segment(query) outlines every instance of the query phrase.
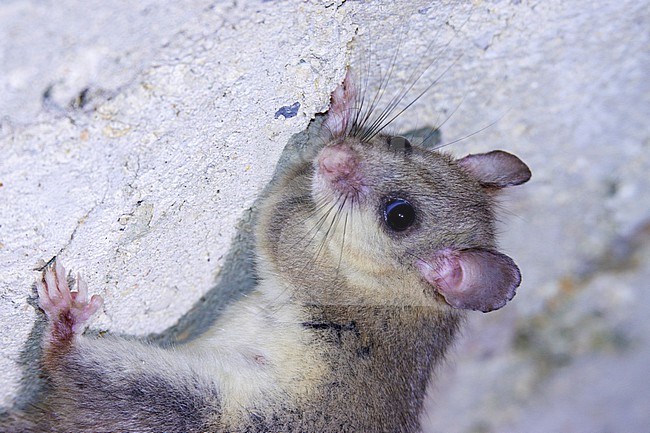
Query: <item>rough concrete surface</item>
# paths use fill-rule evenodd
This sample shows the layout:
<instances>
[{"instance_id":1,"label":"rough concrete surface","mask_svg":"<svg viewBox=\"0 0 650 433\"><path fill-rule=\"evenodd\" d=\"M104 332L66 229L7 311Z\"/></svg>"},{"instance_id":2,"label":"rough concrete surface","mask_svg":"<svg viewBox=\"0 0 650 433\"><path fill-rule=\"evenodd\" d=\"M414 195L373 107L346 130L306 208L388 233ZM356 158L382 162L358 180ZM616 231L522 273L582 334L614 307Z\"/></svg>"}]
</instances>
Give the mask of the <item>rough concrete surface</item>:
<instances>
[{"instance_id":1,"label":"rough concrete surface","mask_svg":"<svg viewBox=\"0 0 650 433\"><path fill-rule=\"evenodd\" d=\"M650 1L486 1L177 2L25 1L0 2L0 393L0 406L7 407L18 393L26 343L38 314L28 301L41 264L56 255L70 268L83 273L90 286L106 300L103 312L93 319L90 329L143 336L170 328L215 285L237 228L272 175L283 148L293 134L303 131L315 114L326 110L329 96L350 62L369 77L368 92L376 86L379 69L387 71L396 53L390 86L396 91L422 73L411 95L440 79L395 125L394 130L441 125L442 140L456 156L499 148L516 153L533 168L533 181L503 197L501 246L521 267L525 279L514 302L496 313L471 315L462 338L437 376L423 424L426 432L644 432L650 425L650 320L650 128Z\"/></svg>"}]
</instances>

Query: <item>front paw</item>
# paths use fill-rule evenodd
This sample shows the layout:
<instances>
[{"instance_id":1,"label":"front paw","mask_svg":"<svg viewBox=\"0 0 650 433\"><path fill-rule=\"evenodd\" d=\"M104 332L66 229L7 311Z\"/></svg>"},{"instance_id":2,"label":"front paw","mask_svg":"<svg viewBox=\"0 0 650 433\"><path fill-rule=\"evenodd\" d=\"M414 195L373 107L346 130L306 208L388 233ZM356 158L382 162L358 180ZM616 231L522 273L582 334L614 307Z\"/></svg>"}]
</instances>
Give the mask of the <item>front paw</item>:
<instances>
[{"instance_id":1,"label":"front paw","mask_svg":"<svg viewBox=\"0 0 650 433\"><path fill-rule=\"evenodd\" d=\"M78 274L76 280L76 292L71 292L66 276L66 271L59 262L55 261L54 265L48 266L44 272L42 281L38 281L36 285L38 294L40 308L45 312L51 325L60 332L65 334L82 332L84 323L103 305L103 299L98 295L94 295L88 300L88 287Z\"/></svg>"}]
</instances>

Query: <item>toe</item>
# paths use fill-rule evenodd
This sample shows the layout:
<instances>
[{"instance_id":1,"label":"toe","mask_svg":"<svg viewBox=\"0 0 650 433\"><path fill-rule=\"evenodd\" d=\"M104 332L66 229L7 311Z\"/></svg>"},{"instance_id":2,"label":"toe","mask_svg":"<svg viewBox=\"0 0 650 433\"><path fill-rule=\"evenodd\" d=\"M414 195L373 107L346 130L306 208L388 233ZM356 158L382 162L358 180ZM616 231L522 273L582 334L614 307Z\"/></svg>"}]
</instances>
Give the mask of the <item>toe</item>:
<instances>
[{"instance_id":1,"label":"toe","mask_svg":"<svg viewBox=\"0 0 650 433\"><path fill-rule=\"evenodd\" d=\"M52 267L48 267L45 272L44 277L45 285L47 289L47 296L52 302L56 302L60 298L60 294L57 286L55 273Z\"/></svg>"},{"instance_id":2,"label":"toe","mask_svg":"<svg viewBox=\"0 0 650 433\"><path fill-rule=\"evenodd\" d=\"M38 295L38 302L41 309L49 315L54 306L49 297L46 287L42 281L38 281L36 284L36 287Z\"/></svg>"},{"instance_id":3,"label":"toe","mask_svg":"<svg viewBox=\"0 0 650 433\"><path fill-rule=\"evenodd\" d=\"M76 302L85 303L88 301L88 287L86 283L82 278L79 272L77 275L76 281L77 293L75 299Z\"/></svg>"}]
</instances>

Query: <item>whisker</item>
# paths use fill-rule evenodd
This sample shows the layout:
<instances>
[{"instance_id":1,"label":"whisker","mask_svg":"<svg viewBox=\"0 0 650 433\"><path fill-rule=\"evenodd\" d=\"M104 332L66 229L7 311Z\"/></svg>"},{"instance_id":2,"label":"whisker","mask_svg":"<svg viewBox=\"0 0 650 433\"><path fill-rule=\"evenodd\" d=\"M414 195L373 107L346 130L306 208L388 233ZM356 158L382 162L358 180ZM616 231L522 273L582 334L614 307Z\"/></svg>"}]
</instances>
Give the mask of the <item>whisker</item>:
<instances>
[{"instance_id":1,"label":"whisker","mask_svg":"<svg viewBox=\"0 0 650 433\"><path fill-rule=\"evenodd\" d=\"M432 82L412 100L403 108L400 110L387 121L381 124L381 126L378 130L373 132L366 140L370 140L403 114L407 110L428 92L433 86L437 85L447 72L460 60L460 55ZM401 102L401 101L407 95L403 95L397 103ZM386 117L390 116L391 112L396 107L393 107ZM413 83L409 88L407 92L411 90L415 83Z\"/></svg>"},{"instance_id":2,"label":"whisker","mask_svg":"<svg viewBox=\"0 0 650 433\"><path fill-rule=\"evenodd\" d=\"M327 220L329 216L340 200L340 198L330 206L325 213L317 220L313 227L306 232L299 240L292 245L292 248L296 246L307 238L307 236L313 231L313 235L304 246L304 253L318 234ZM314 257L306 262L299 272L301 276L305 274L306 270L316 263L318 257L318 253ZM316 215L319 209L321 210L327 206L327 199L323 199L320 201L324 204L317 205L313 212L307 217L303 219L303 222L307 220L312 216ZM274 301L276 301L283 296L284 296L289 288L285 287L275 298ZM277 304L273 307L268 305L268 311L278 312L276 311L284 305Z\"/></svg>"},{"instance_id":3,"label":"whisker","mask_svg":"<svg viewBox=\"0 0 650 433\"><path fill-rule=\"evenodd\" d=\"M339 199L333 203L327 211L319 220L315 225L315 227L309 230L314 232L313 235L309 241L305 246L305 250L313 242L320 231L329 218L329 216L334 209L338 203ZM318 258L318 252L313 259L314 264ZM305 267L312 264L311 259L306 263ZM320 247L318 251L320 253ZM330 225L331 228L331 222Z\"/></svg>"},{"instance_id":4,"label":"whisker","mask_svg":"<svg viewBox=\"0 0 650 433\"><path fill-rule=\"evenodd\" d=\"M443 122L436 126L436 130L438 130L442 128L453 116L457 111L463 103L465 99L465 96L463 96L460 101L449 114L445 119ZM436 123L439 118L439 116L436 121Z\"/></svg>"},{"instance_id":5,"label":"whisker","mask_svg":"<svg viewBox=\"0 0 650 433\"><path fill-rule=\"evenodd\" d=\"M358 136L358 133L362 135L361 139L363 140L364 129L366 128L366 123L371 120L371 118L374 114L377 107L383 98L387 88L387 84L389 83L395 68L397 56L399 52L399 47L401 44L401 37L398 46L394 52L391 60L387 75L380 71L380 79L378 88L368 108L361 117L361 122L355 124L353 136Z\"/></svg>"},{"instance_id":6,"label":"whisker","mask_svg":"<svg viewBox=\"0 0 650 433\"><path fill-rule=\"evenodd\" d=\"M331 221L330 225L324 235L321 243L315 257L317 259L321 252L323 248L327 242L329 235L332 231L333 227L335 230L335 226L340 218L341 211L345 204L347 200L347 196L343 197L343 201L338 208ZM340 196L339 198L335 204L337 204L340 199Z\"/></svg>"},{"instance_id":7,"label":"whisker","mask_svg":"<svg viewBox=\"0 0 650 433\"><path fill-rule=\"evenodd\" d=\"M385 119L389 117L394 110L409 93L416 84L428 70L442 58L442 54L448 49L455 36L454 36L443 45L444 49L423 69L421 67L424 57L421 57L410 76L404 83L401 88L395 95L373 123L371 127L367 128L367 135L364 139L369 140L391 123L393 120L401 115L405 109L401 111L386 124L383 123ZM438 39L441 28L439 28L436 34L429 44L426 49L427 52L431 50L433 45ZM408 108L416 101L434 85L438 82L440 77L429 86L414 100L406 107ZM410 83L407 88L407 83Z\"/></svg>"},{"instance_id":8,"label":"whisker","mask_svg":"<svg viewBox=\"0 0 650 433\"><path fill-rule=\"evenodd\" d=\"M344 253L345 241L345 239L347 231L348 217L351 213L347 210L346 209L345 216L341 245L340 253L336 271L338 276L338 273L341 265L343 253ZM352 201L353 205L354 201Z\"/></svg>"},{"instance_id":9,"label":"whisker","mask_svg":"<svg viewBox=\"0 0 650 433\"><path fill-rule=\"evenodd\" d=\"M318 231L330 213L336 205L334 202L330 207L316 222L313 227L306 231L304 235L297 240L292 246L293 247L297 246L301 242L315 230ZM300 222L295 224L302 224L312 217L319 213L327 204L327 200L323 199L323 203L317 207ZM309 245L309 243L306 244Z\"/></svg>"},{"instance_id":10,"label":"whisker","mask_svg":"<svg viewBox=\"0 0 650 433\"><path fill-rule=\"evenodd\" d=\"M464 140L469 138L480 133L493 126L497 123L503 118L501 116L500 118L481 128L471 133L443 144L438 145L434 147L434 150L437 150Z\"/></svg>"},{"instance_id":11,"label":"whisker","mask_svg":"<svg viewBox=\"0 0 650 433\"><path fill-rule=\"evenodd\" d=\"M429 70L442 59L444 53L449 50L451 43L471 18L471 14L455 29L452 37L443 44L440 53L424 68L421 68L425 57L421 56L409 77L391 99L380 113L376 113L376 108L385 94L386 84L392 76L397 62L397 55L402 45L402 36L400 36L398 47L392 55L388 75L381 74L379 87L372 102L363 114L355 115L355 121L349 135L358 137L363 141L369 141L397 119L444 77L451 68L455 66L462 56L460 55L432 82L426 88L395 114L395 110L410 93L414 87ZM433 46L438 40L442 27L440 27L427 47L426 52L431 51Z\"/></svg>"}]
</instances>

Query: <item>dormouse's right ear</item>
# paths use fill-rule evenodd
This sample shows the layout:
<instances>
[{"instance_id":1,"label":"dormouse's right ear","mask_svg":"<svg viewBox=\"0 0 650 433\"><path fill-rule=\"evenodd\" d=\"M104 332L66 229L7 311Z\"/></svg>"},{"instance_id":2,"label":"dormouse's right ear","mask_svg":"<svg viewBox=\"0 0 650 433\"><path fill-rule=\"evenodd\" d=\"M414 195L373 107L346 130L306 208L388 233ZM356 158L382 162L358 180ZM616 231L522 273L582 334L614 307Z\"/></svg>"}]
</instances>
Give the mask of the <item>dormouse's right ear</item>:
<instances>
[{"instance_id":1,"label":"dormouse's right ear","mask_svg":"<svg viewBox=\"0 0 650 433\"><path fill-rule=\"evenodd\" d=\"M480 154L471 154L458 160L460 167L479 181L482 186L493 188L501 188L523 184L529 180L531 176L531 172L527 165L514 155L500 150L497 150L486 153Z\"/></svg>"},{"instance_id":2,"label":"dormouse's right ear","mask_svg":"<svg viewBox=\"0 0 650 433\"><path fill-rule=\"evenodd\" d=\"M416 265L426 280L435 287L439 294L443 296L448 304L454 308L487 312L501 308L515 296L516 290L521 281L521 275L517 266L511 258L499 252L486 249L475 248L462 250L443 249L416 261Z\"/></svg>"},{"instance_id":3,"label":"dormouse's right ear","mask_svg":"<svg viewBox=\"0 0 650 433\"><path fill-rule=\"evenodd\" d=\"M347 134L348 130L356 115L357 91L352 79L352 74L348 68L344 81L334 91L331 96L331 103L325 119L323 125L331 134L333 138L343 137Z\"/></svg>"}]
</instances>

